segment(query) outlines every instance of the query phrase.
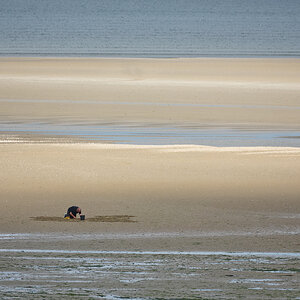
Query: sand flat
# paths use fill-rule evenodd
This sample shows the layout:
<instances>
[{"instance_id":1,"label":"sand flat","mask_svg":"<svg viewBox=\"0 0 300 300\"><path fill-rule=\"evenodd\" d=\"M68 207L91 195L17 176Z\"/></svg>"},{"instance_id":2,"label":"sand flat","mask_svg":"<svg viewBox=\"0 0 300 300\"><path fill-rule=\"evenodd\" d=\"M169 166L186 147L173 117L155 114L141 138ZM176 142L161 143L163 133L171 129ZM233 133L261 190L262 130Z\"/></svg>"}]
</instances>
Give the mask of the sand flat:
<instances>
[{"instance_id":1,"label":"sand flat","mask_svg":"<svg viewBox=\"0 0 300 300\"><path fill-rule=\"evenodd\" d=\"M162 234L164 238L149 241L143 238L126 244L127 249L137 246L152 249L220 250L229 251L241 250L296 251L299 232L299 198L300 158L299 147L214 147L191 145L124 145L109 144L110 140L94 143L78 138L26 133L2 132L0 147L0 198L3 215L0 221L2 233L87 234L156 236ZM87 124L91 123L148 126L168 125L197 127L240 128L244 130L299 130L300 110L299 96L300 86L300 59L105 59L61 58L0 58L0 119L3 124L41 123L46 124ZM111 216L133 216L136 222L121 223L89 222L80 224L46 221L47 217L57 218L62 217L68 205L79 204L87 216L105 218ZM121 247L113 238L107 248ZM46 247L46 242L38 247Z\"/></svg>"},{"instance_id":2,"label":"sand flat","mask_svg":"<svg viewBox=\"0 0 300 300\"><path fill-rule=\"evenodd\" d=\"M300 152L299 148L225 148L186 146L148 146L85 144L1 144L1 169L6 171L1 173L1 203L3 216L0 220L2 233L24 232L97 233L117 233L121 234L152 233L188 234L194 233L205 234L221 232L231 235L248 235L260 241L257 247L263 247L260 235L272 236L272 240L283 240L291 238L294 242L277 244L277 248L296 250L297 244L294 235L299 235L299 204ZM30 217L48 216L61 217L68 206L73 203L80 205L87 216L132 215L137 222L125 224L85 223L75 227L65 222L37 222ZM232 250L233 244L225 246Z\"/></svg>"},{"instance_id":3,"label":"sand flat","mask_svg":"<svg viewBox=\"0 0 300 300\"><path fill-rule=\"evenodd\" d=\"M287 142L298 138L300 114L300 59L102 59L44 58L0 58L0 200L0 266L1 294L5 297L39 298L46 295L56 298L93 297L102 299L137 298L243 298L296 298L298 293L300 218L300 148ZM113 136L121 133L115 128L136 128L171 128L175 130L207 128L205 135L217 128L225 135L233 128L245 133L252 132L253 144L258 138L257 134L277 131L279 136L285 136L280 147L260 146L255 148L251 142L245 147L231 145L216 147L192 144L163 145L114 144ZM66 126L74 130L88 128L92 124L114 129L110 134L94 141L89 137L68 135L62 131L56 134L46 130ZM62 219L66 210L70 205L80 205L87 221Z\"/></svg>"},{"instance_id":4,"label":"sand flat","mask_svg":"<svg viewBox=\"0 0 300 300\"><path fill-rule=\"evenodd\" d=\"M0 99L6 100L0 103L0 115L2 121L45 120L49 122L80 121L122 122L157 123L198 124L227 126L237 126L241 125L256 126L298 127L300 116L299 102L300 82L300 59L146 59L38 58L0 58ZM57 102L57 100L81 100L77 106L73 103ZM33 103L24 102L16 103L7 101L11 100L38 100ZM186 104L196 104L200 107L190 107ZM156 103L165 105L157 107Z\"/></svg>"}]
</instances>

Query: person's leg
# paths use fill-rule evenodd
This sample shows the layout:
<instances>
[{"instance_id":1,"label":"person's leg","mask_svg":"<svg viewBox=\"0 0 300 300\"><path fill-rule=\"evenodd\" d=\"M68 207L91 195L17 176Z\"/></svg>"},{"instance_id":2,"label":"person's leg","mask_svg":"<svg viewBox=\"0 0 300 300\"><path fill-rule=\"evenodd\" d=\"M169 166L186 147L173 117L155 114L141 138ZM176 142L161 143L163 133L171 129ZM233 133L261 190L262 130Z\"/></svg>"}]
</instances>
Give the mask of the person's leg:
<instances>
[{"instance_id":1,"label":"person's leg","mask_svg":"<svg viewBox=\"0 0 300 300\"><path fill-rule=\"evenodd\" d=\"M66 219L70 219L72 217L68 214L65 214L64 217Z\"/></svg>"}]
</instances>

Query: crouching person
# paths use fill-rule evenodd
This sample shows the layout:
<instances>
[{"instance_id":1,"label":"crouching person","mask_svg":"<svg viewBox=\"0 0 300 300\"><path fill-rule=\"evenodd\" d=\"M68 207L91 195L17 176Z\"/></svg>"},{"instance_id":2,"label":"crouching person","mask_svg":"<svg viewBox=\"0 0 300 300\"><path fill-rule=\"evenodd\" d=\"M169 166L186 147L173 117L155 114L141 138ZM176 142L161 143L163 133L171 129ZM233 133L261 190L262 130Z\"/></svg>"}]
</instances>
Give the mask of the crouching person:
<instances>
[{"instance_id":1,"label":"crouching person","mask_svg":"<svg viewBox=\"0 0 300 300\"><path fill-rule=\"evenodd\" d=\"M73 207L69 207L66 214L65 214L64 218L69 219L76 219L76 215L79 214L81 215L81 208L77 206L71 206Z\"/></svg>"}]
</instances>

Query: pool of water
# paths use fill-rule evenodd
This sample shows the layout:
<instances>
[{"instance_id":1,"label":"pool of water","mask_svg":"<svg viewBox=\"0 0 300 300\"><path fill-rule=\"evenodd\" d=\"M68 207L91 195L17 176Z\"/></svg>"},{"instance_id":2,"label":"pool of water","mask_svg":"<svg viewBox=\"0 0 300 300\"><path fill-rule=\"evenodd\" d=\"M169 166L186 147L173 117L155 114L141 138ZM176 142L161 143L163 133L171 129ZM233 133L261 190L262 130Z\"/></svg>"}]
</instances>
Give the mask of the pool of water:
<instances>
[{"instance_id":1,"label":"pool of water","mask_svg":"<svg viewBox=\"0 0 300 300\"><path fill-rule=\"evenodd\" d=\"M146 145L151 144L155 145L170 144L188 144L218 146L279 146L300 147L300 131L296 130L280 130L268 129L264 130L241 128L226 128L222 127L218 128L205 127L190 125L185 125L141 124L137 123L123 124L104 124L106 123L93 124L85 122L67 123L29 122L0 122L0 132L7 132L12 134L17 132L44 135L49 135L70 136L80 138L91 141L103 141L122 144L133 144ZM10 140L16 142L14 138Z\"/></svg>"}]
</instances>

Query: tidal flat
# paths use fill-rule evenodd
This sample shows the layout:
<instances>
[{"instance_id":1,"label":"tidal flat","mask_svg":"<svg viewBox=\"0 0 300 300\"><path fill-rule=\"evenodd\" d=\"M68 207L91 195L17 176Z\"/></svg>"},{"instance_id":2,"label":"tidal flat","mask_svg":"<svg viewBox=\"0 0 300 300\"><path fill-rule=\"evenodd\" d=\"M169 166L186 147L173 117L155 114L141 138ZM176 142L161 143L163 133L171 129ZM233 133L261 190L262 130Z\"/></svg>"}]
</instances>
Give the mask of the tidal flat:
<instances>
[{"instance_id":1,"label":"tidal flat","mask_svg":"<svg viewBox=\"0 0 300 300\"><path fill-rule=\"evenodd\" d=\"M0 291L3 298L51 299L70 298L95 299L230 299L234 298L277 299L299 297L300 175L299 123L300 115L300 59L108 59L82 58L0 58L0 204L1 208L0 229ZM86 216L86 221L67 221L62 218L70 205L79 205Z\"/></svg>"}]
</instances>

